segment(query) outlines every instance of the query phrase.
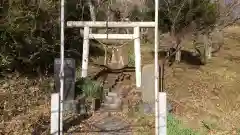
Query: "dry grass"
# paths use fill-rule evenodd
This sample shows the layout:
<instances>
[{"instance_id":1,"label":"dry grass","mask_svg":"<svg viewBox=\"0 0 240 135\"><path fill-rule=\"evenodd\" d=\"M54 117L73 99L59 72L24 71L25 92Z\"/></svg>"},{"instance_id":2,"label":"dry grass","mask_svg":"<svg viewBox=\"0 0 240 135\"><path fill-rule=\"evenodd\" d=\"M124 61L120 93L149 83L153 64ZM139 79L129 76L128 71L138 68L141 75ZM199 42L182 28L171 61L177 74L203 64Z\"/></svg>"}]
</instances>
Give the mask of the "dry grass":
<instances>
[{"instance_id":1,"label":"dry grass","mask_svg":"<svg viewBox=\"0 0 240 135\"><path fill-rule=\"evenodd\" d=\"M3 128L1 131L2 134L16 135L23 134L28 134L43 133L47 134L49 126L50 114L50 104L49 106L50 99L50 95L52 88L52 79L46 78L42 80L36 79L29 79L26 77L20 77L16 75L10 76L5 78L1 80L0 91L3 98L1 101L1 124Z\"/></svg>"},{"instance_id":2,"label":"dry grass","mask_svg":"<svg viewBox=\"0 0 240 135\"><path fill-rule=\"evenodd\" d=\"M209 130L210 134L217 134L232 135L237 134L237 131L240 127L240 82L240 69L239 71L240 63L240 27L235 26L234 28L232 27L225 29L225 43L221 51L217 53L217 54L207 65L197 68L193 68L197 66L188 65L181 63L172 67L167 69L166 78L166 85L168 92L170 98L176 101L181 105L177 109L176 116L185 123L185 126L201 130L206 128L203 123L208 123L208 125L212 125Z\"/></svg>"}]
</instances>

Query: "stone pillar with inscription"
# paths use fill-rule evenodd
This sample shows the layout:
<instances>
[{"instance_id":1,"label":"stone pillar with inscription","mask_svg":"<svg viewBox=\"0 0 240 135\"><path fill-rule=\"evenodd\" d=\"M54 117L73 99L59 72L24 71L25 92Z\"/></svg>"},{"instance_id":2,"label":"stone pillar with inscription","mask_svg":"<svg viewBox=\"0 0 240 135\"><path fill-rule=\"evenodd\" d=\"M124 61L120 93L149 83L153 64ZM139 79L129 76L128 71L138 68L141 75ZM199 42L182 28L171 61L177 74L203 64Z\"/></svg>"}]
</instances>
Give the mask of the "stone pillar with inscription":
<instances>
[{"instance_id":1,"label":"stone pillar with inscription","mask_svg":"<svg viewBox=\"0 0 240 135\"><path fill-rule=\"evenodd\" d=\"M64 101L63 108L64 114L71 113L75 113L76 111L76 105L74 101L75 97L75 69L75 60L71 58L65 58L64 63L64 98L63 96ZM60 58L56 58L54 61L54 72L55 88L55 92L59 92L60 94L60 78L59 76L61 63Z\"/></svg>"}]
</instances>

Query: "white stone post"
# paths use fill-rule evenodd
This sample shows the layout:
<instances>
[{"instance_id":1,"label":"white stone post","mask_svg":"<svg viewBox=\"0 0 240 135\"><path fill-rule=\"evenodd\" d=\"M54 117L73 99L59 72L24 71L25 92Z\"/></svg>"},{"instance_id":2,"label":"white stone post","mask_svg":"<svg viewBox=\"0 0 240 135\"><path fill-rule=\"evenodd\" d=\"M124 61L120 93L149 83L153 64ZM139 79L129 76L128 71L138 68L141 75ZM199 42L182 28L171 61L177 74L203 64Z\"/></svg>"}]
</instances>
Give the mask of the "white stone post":
<instances>
[{"instance_id":1,"label":"white stone post","mask_svg":"<svg viewBox=\"0 0 240 135\"><path fill-rule=\"evenodd\" d=\"M87 77L88 64L89 50L89 31L90 31L89 27L85 26L84 29L84 34L83 47L82 62L82 72L81 77Z\"/></svg>"},{"instance_id":2,"label":"white stone post","mask_svg":"<svg viewBox=\"0 0 240 135\"><path fill-rule=\"evenodd\" d=\"M136 87L139 88L141 87L141 56L140 41L140 28L138 27L134 27L134 45L135 61L135 66L136 82Z\"/></svg>"},{"instance_id":3,"label":"white stone post","mask_svg":"<svg viewBox=\"0 0 240 135\"><path fill-rule=\"evenodd\" d=\"M51 124L50 128L51 128L50 130L50 134L53 135L59 135L60 133L59 129L61 128L59 128L60 112L59 114L60 110L60 101L59 97L60 97L59 93L53 93L51 96L51 121L50 126Z\"/></svg>"},{"instance_id":4,"label":"white stone post","mask_svg":"<svg viewBox=\"0 0 240 135\"><path fill-rule=\"evenodd\" d=\"M159 131L158 135L167 135L167 97L166 92L159 92L159 119L158 117L159 124L159 128L158 133Z\"/></svg>"}]
</instances>

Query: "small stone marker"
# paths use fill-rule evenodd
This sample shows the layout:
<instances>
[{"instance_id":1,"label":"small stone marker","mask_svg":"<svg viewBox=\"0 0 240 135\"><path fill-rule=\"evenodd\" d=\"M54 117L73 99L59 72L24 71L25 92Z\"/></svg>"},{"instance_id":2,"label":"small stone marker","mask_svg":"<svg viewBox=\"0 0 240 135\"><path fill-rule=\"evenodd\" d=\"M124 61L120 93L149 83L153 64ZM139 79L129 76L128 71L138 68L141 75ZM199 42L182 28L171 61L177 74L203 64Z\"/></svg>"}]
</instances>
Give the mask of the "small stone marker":
<instances>
[{"instance_id":1,"label":"small stone marker","mask_svg":"<svg viewBox=\"0 0 240 135\"><path fill-rule=\"evenodd\" d=\"M148 103L154 103L155 101L155 93L154 95L155 91L155 87L154 72L155 68L154 64L148 64L150 65L145 65L142 69L142 84L141 88L142 90L142 94L143 102Z\"/></svg>"},{"instance_id":2,"label":"small stone marker","mask_svg":"<svg viewBox=\"0 0 240 135\"><path fill-rule=\"evenodd\" d=\"M76 104L73 102L75 98L75 64L75 60L71 58L65 58L64 64L65 62L64 69L64 95L63 100L64 98L64 102L63 106L64 106L63 110L65 113L70 111L72 112L76 112ZM54 73L55 87L55 91L60 93L60 79L59 75L60 71L61 62L59 58L56 58L54 62Z\"/></svg>"},{"instance_id":3,"label":"small stone marker","mask_svg":"<svg viewBox=\"0 0 240 135\"><path fill-rule=\"evenodd\" d=\"M142 69L142 87L141 85L142 95L143 105L144 113L154 113L155 111L155 80L154 76L155 72L155 65L153 64L147 64L149 65L145 65ZM169 113L172 109L171 105L169 104L167 104L167 109Z\"/></svg>"}]
</instances>

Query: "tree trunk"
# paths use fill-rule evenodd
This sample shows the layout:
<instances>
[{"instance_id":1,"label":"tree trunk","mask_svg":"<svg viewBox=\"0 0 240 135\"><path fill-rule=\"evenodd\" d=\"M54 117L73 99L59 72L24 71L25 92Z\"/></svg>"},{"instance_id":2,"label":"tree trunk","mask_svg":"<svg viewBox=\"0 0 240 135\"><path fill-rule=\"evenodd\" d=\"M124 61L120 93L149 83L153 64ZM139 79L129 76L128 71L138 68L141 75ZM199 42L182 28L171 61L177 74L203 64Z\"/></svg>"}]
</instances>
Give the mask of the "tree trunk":
<instances>
[{"instance_id":1,"label":"tree trunk","mask_svg":"<svg viewBox=\"0 0 240 135\"><path fill-rule=\"evenodd\" d=\"M88 0L88 4L90 12L91 19L92 21L96 21L95 7L94 6L92 0Z\"/></svg>"},{"instance_id":2,"label":"tree trunk","mask_svg":"<svg viewBox=\"0 0 240 135\"><path fill-rule=\"evenodd\" d=\"M175 56L175 60L176 62L180 62L181 60L181 46L180 48L181 41L180 34L177 34L175 30L175 28L176 27L172 26L171 31L171 36L172 36L174 41L175 41L172 47L174 47L176 49Z\"/></svg>"},{"instance_id":3,"label":"tree trunk","mask_svg":"<svg viewBox=\"0 0 240 135\"><path fill-rule=\"evenodd\" d=\"M90 16L92 21L96 21L95 7L94 6L92 0L88 0L89 12L90 10ZM92 28L90 28L90 33L92 33Z\"/></svg>"},{"instance_id":4,"label":"tree trunk","mask_svg":"<svg viewBox=\"0 0 240 135\"><path fill-rule=\"evenodd\" d=\"M175 60L178 64L181 60L181 49L179 48L180 49L177 48L175 58Z\"/></svg>"},{"instance_id":5,"label":"tree trunk","mask_svg":"<svg viewBox=\"0 0 240 135\"><path fill-rule=\"evenodd\" d=\"M204 34L204 43L205 51L205 55L206 59L211 59L212 57L212 48L210 43L209 45L208 36L207 34Z\"/></svg>"}]
</instances>

